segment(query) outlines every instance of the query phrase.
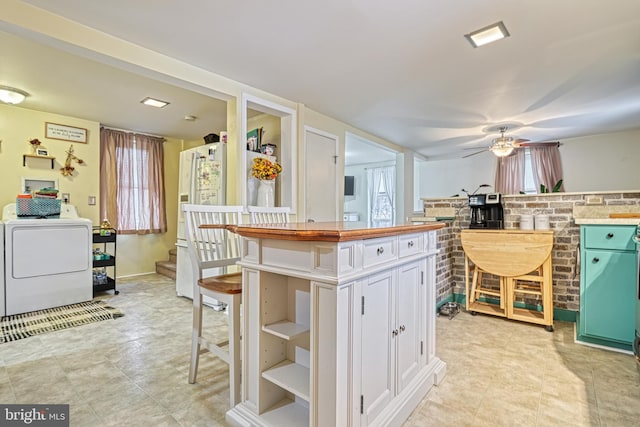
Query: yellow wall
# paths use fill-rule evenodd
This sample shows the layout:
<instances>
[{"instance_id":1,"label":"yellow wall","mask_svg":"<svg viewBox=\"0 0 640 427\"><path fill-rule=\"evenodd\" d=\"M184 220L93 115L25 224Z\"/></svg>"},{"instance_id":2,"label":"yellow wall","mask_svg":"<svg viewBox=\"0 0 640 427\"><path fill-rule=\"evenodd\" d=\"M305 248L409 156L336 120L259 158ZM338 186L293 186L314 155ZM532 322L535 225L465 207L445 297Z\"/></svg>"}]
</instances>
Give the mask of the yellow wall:
<instances>
[{"instance_id":1,"label":"yellow wall","mask_svg":"<svg viewBox=\"0 0 640 427\"><path fill-rule=\"evenodd\" d=\"M80 119L0 104L0 183L0 208L15 201L15 197L20 191L22 177L48 179L57 179L60 192L70 193L70 203L76 206L81 217L90 219L94 225L99 225L99 123ZM121 277L155 271L155 261L168 259L168 251L174 247L176 240L177 208L179 156L181 150L203 144L203 141L186 141L169 138L164 145L165 167L165 190L167 223L168 229L166 233L147 235L119 235L117 239L117 276ZM73 143L74 154L85 162L81 165L73 164L76 169L72 177L61 176L60 169L64 164L70 142L44 138L44 122L50 122L88 129L88 144ZM53 170L49 159L27 159L26 166L22 166L23 154L30 154L32 150L28 140L38 138L42 143L42 147L48 149L50 155L56 157ZM89 196L96 196L96 206L88 205Z\"/></svg>"},{"instance_id":2,"label":"yellow wall","mask_svg":"<svg viewBox=\"0 0 640 427\"><path fill-rule=\"evenodd\" d=\"M0 206L15 202L16 195L21 191L21 178L58 179L60 192L70 193L70 203L76 206L80 216L91 220L95 225L99 225L99 123L55 114L50 114L8 105L0 104L0 169ZM88 129L88 144L83 144L45 138L45 121ZM49 159L27 159L26 166L23 167L23 154L31 154L32 150L28 140L38 138L42 143L41 147L46 148L51 156L56 157L53 170ZM72 163L75 170L72 176L64 177L60 172L60 168L64 165L67 151L72 144L76 156L84 161L84 164ZM95 196L97 201L95 206L88 205L88 196Z\"/></svg>"},{"instance_id":3,"label":"yellow wall","mask_svg":"<svg viewBox=\"0 0 640 427\"><path fill-rule=\"evenodd\" d=\"M336 135L340 138L339 153L344 153L344 137L346 132L351 132L400 151L402 148L331 118L308 109L302 105L180 61L60 17L17 0L5 0L6 6L3 10L3 21L35 37L86 51L89 55L109 64L126 64L128 69L152 77L162 75L164 80L203 89L208 94L227 101L227 130L228 134L227 161L228 168L227 191L227 204L241 204L241 175L238 160L245 148L245 136L240 134L242 127L240 122L243 93L298 111L298 124L296 154L298 158L297 171L297 212L304 203L303 187L305 172L301 164L304 158L304 139L303 126L308 125ZM167 210L170 230L165 235L123 236L118 237L118 276L154 271L155 260L166 259L168 250L172 248L175 241L175 217L177 210L177 164L179 160L177 152L188 147L190 142L167 141L165 162ZM78 156L89 162L85 169L94 173L89 180L85 172L80 177L65 181L61 179L61 191L71 192L71 202L78 205L81 215L98 222L98 207L89 208L86 204L88 194L98 194L98 124L74 119L61 118L57 120L48 120L90 129L90 143L81 148L76 144ZM23 126L14 125L15 118L6 118L3 113L0 118L5 123L0 126L2 145L0 155L0 168L3 184L0 190L0 203L11 201L19 187L19 180L13 177L21 167L21 153L29 151L27 140L35 136L21 133ZM37 112L43 116L33 118L38 125L29 124L31 130L40 125L40 136L43 132L44 118L52 115ZM58 149L60 142L56 142L53 154L60 157L68 146ZM12 144L23 144L19 152L8 148L10 139ZM44 168L33 171L42 174L52 174ZM343 168L343 156L339 156L339 169ZM4 107L0 114L6 109L20 110L15 107Z\"/></svg>"}]
</instances>

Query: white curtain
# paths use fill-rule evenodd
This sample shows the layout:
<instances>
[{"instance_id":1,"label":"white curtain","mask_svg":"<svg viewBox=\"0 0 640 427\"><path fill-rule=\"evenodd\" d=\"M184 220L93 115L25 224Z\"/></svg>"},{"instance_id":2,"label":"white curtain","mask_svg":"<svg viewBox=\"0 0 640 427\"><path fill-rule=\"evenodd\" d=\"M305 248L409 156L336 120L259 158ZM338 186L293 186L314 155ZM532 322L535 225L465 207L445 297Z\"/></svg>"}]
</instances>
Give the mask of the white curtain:
<instances>
[{"instance_id":1,"label":"white curtain","mask_svg":"<svg viewBox=\"0 0 640 427\"><path fill-rule=\"evenodd\" d=\"M369 226L374 226L391 225L395 217L395 166L372 168L367 169L368 201L368 222Z\"/></svg>"},{"instance_id":2,"label":"white curtain","mask_svg":"<svg viewBox=\"0 0 640 427\"><path fill-rule=\"evenodd\" d=\"M388 202L391 207L391 220L393 221L395 218L395 190L396 186L395 177L395 166L391 166L387 167L384 167L382 173L383 173L384 181L385 194L387 198Z\"/></svg>"}]
</instances>

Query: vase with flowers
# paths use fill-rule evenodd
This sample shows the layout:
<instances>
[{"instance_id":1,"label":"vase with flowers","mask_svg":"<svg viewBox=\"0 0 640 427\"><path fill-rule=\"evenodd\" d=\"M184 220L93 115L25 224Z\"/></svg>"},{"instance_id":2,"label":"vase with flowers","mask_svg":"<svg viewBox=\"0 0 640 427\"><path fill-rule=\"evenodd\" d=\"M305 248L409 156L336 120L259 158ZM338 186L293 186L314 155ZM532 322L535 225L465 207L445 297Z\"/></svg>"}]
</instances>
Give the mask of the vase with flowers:
<instances>
[{"instance_id":1,"label":"vase with flowers","mask_svg":"<svg viewBox=\"0 0 640 427\"><path fill-rule=\"evenodd\" d=\"M41 144L41 142L36 138L29 140L30 146L31 144L33 154L35 154L37 153L37 149Z\"/></svg>"},{"instance_id":2,"label":"vase with flowers","mask_svg":"<svg viewBox=\"0 0 640 427\"><path fill-rule=\"evenodd\" d=\"M281 165L274 161L273 162L263 157L257 157L253 159L253 163L251 169L251 175L259 180L259 184L257 194L257 205L263 207L273 207L275 204L274 190L275 180L282 171Z\"/></svg>"}]
</instances>

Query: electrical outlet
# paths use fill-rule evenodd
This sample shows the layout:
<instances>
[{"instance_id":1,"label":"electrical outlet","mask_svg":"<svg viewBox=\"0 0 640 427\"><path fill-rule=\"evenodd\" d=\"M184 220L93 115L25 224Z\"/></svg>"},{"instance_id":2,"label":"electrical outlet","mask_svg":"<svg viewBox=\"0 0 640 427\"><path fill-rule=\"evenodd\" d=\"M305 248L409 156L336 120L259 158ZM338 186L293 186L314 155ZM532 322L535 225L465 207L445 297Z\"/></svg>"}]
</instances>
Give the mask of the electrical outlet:
<instances>
[{"instance_id":1,"label":"electrical outlet","mask_svg":"<svg viewBox=\"0 0 640 427\"><path fill-rule=\"evenodd\" d=\"M88 199L88 205L96 205L96 197L94 196L89 196Z\"/></svg>"},{"instance_id":2,"label":"electrical outlet","mask_svg":"<svg viewBox=\"0 0 640 427\"><path fill-rule=\"evenodd\" d=\"M602 205L603 203L603 197L601 196L587 196L586 203L588 205Z\"/></svg>"},{"instance_id":3,"label":"electrical outlet","mask_svg":"<svg viewBox=\"0 0 640 427\"><path fill-rule=\"evenodd\" d=\"M68 204L70 200L70 196L69 193L62 193L62 195L61 195L63 203Z\"/></svg>"}]
</instances>

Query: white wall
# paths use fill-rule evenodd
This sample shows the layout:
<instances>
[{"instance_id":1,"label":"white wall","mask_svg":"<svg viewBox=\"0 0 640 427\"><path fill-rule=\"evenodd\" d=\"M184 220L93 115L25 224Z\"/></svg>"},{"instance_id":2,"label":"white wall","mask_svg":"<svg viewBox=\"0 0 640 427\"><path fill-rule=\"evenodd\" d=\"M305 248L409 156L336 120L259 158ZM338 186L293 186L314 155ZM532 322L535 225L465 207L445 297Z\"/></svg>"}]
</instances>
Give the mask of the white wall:
<instances>
[{"instance_id":1,"label":"white wall","mask_svg":"<svg viewBox=\"0 0 640 427\"><path fill-rule=\"evenodd\" d=\"M562 140L560 148L563 165L563 178L566 192L605 191L640 190L640 170L638 166L640 159L640 129L636 130ZM420 190L422 198L447 197L457 194L463 195L461 188L472 192L482 183L493 185L495 180L496 157L489 152L485 152L465 159L430 161L420 162Z\"/></svg>"},{"instance_id":2,"label":"white wall","mask_svg":"<svg viewBox=\"0 0 640 427\"><path fill-rule=\"evenodd\" d=\"M462 189L472 192L481 184L487 184L494 185L495 177L496 158L488 151L471 157L447 160L430 161L420 162L420 196L424 198L439 197L449 197L456 194L463 195Z\"/></svg>"},{"instance_id":3,"label":"white wall","mask_svg":"<svg viewBox=\"0 0 640 427\"><path fill-rule=\"evenodd\" d=\"M360 216L360 221L367 221L367 195L366 172L364 165L357 165L355 166L345 166L345 176L349 175L354 177L354 196L344 196L344 212L350 212L348 213L357 212Z\"/></svg>"},{"instance_id":4,"label":"white wall","mask_svg":"<svg viewBox=\"0 0 640 427\"><path fill-rule=\"evenodd\" d=\"M640 129L635 130L563 140L560 148L563 164L565 192L578 192L598 190L608 191L621 190L640 190Z\"/></svg>"}]
</instances>

